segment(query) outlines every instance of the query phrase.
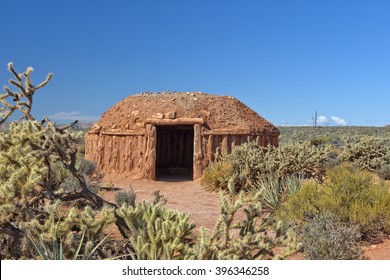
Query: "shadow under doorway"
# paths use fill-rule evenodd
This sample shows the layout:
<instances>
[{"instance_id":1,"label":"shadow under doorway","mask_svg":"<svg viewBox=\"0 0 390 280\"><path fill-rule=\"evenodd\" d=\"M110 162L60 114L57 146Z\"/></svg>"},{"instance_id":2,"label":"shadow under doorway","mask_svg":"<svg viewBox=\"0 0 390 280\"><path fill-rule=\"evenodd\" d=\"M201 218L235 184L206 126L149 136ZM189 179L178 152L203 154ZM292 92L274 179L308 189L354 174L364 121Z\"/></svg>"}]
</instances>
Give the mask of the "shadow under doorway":
<instances>
[{"instance_id":1,"label":"shadow under doorway","mask_svg":"<svg viewBox=\"0 0 390 280\"><path fill-rule=\"evenodd\" d=\"M161 181L184 181L193 180L193 160L194 138L194 129L193 125L165 125L165 126L156 126L157 133L156 152L156 180Z\"/></svg>"}]
</instances>

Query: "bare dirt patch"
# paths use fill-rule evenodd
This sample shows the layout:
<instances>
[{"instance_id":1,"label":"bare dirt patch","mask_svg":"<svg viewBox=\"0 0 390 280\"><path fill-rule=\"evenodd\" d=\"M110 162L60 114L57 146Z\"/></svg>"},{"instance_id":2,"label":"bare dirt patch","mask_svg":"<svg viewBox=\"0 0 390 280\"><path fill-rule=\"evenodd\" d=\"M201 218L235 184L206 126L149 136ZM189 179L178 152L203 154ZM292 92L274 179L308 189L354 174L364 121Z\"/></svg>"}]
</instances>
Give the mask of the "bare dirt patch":
<instances>
[{"instance_id":1,"label":"bare dirt patch","mask_svg":"<svg viewBox=\"0 0 390 280\"><path fill-rule=\"evenodd\" d=\"M156 198L153 194L156 190L167 199L167 207L181 212L185 212L191 214L192 222L196 224L196 231L202 226L212 230L216 221L220 213L220 206L218 194L204 189L200 184L200 180L192 181L154 181L143 179L136 180L128 178L124 176L112 175L106 175L103 181L107 184L113 184L115 191L101 191L100 195L108 201L115 202L115 193L119 191L124 191L128 190L132 187L137 196L136 202L138 203L144 200L151 202ZM390 238L383 242L375 245L364 246L363 249L365 258L373 260L390 260ZM293 260L300 260L304 259L303 253L298 253L287 258ZM120 237L119 233L112 232L112 237Z\"/></svg>"},{"instance_id":2,"label":"bare dirt patch","mask_svg":"<svg viewBox=\"0 0 390 280\"><path fill-rule=\"evenodd\" d=\"M143 179L131 180L123 176L107 175L104 179L105 182L113 183L119 189L116 191L106 191L101 193L102 197L108 201L115 202L115 193L118 191L124 191L128 190L132 187L137 196L136 201L138 203L144 200L152 202L155 198L153 194L156 191L160 191L160 195L163 195L167 200L166 207L191 214L192 221L198 226L197 227L203 226L209 229L213 229L215 223L220 213L219 200L218 194L207 191L201 185L199 180L195 181L174 181L170 182L162 181L154 181Z\"/></svg>"}]
</instances>

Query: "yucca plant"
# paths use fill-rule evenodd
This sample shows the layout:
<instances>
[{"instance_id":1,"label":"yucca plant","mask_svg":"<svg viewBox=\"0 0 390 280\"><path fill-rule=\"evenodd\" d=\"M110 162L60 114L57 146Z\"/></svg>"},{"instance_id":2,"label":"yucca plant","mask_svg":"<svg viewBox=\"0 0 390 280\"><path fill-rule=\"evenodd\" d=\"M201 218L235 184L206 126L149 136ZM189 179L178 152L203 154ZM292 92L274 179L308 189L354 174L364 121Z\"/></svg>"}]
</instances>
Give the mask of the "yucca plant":
<instances>
[{"instance_id":1,"label":"yucca plant","mask_svg":"<svg viewBox=\"0 0 390 280\"><path fill-rule=\"evenodd\" d=\"M64 260L65 258L63 247L63 242L58 238L53 241L52 248L50 248L44 243L43 239L39 236L38 241L34 239L29 230L26 231L28 240L30 241L33 247L41 260ZM100 242L93 247L85 241L86 228L82 233L77 249L72 259L75 260L79 259L84 260L90 260L99 247L104 243L109 236L105 236ZM83 253L81 251L84 244L85 249Z\"/></svg>"},{"instance_id":2,"label":"yucca plant","mask_svg":"<svg viewBox=\"0 0 390 280\"><path fill-rule=\"evenodd\" d=\"M264 206L266 208L273 211L277 209L282 202L292 195L298 191L302 184L302 180L297 176L288 176L281 178L274 176L272 176L265 179L255 181L254 189L251 191L252 193L261 192L260 199Z\"/></svg>"}]
</instances>

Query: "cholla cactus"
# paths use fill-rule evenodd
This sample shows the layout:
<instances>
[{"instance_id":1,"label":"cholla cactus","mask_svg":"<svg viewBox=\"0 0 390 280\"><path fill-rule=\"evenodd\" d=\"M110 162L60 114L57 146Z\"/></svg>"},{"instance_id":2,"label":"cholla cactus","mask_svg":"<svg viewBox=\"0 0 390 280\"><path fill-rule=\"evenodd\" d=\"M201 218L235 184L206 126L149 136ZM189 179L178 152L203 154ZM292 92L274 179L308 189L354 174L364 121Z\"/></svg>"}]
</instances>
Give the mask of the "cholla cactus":
<instances>
[{"instance_id":1,"label":"cholla cactus","mask_svg":"<svg viewBox=\"0 0 390 280\"><path fill-rule=\"evenodd\" d=\"M28 67L24 73L18 74L13 67L13 63L11 61L8 65L8 70L13 74L15 79L10 79L9 83L18 89L18 91L14 91L10 90L7 86L4 86L5 93L0 95L0 101L3 106L0 110L0 115L3 119L0 119L0 124L4 123L8 118L15 110L19 110L23 114L23 118L30 120L34 120L33 115L32 117L31 112L33 101L33 96L35 93L35 91L45 86L49 82L53 75L52 73L49 73L44 81L39 84L40 85L34 86L31 82L31 75L33 71L33 67ZM10 101L8 100L13 99Z\"/></svg>"},{"instance_id":2,"label":"cholla cactus","mask_svg":"<svg viewBox=\"0 0 390 280\"><path fill-rule=\"evenodd\" d=\"M11 123L8 131L0 131L0 234L4 234L7 246L2 246L0 253L9 258L22 258L25 253L23 246L26 240L23 226L33 224L49 225L51 215L47 205L56 200L71 202L87 202L94 210L103 209L107 206L115 208L114 204L107 202L91 191L89 179L86 174L87 170L78 164L77 157L77 145L81 140L80 136L68 131L76 122L68 126L58 127L47 118L40 122L35 120L31 113L33 97L37 90L46 85L53 75L49 74L45 80L37 86L32 85L30 77L33 70L30 66L23 74L17 74L11 62L7 67L15 78L9 83L16 87L18 91L11 91L8 87L4 87L5 93L0 95L0 124L4 123L17 110L21 112L23 121ZM60 184L53 183L51 168L57 164L64 168L76 181L78 188L71 192L66 192L61 189ZM84 217L76 219L79 228L86 224L91 228L96 228L95 237L100 234L101 229L93 218L99 217L100 214L108 213L104 210L94 213L90 213L91 209L85 208ZM121 219L109 219L110 223L114 221L124 228L119 230L124 234L127 227ZM45 236L52 233L51 227L40 228L40 235ZM69 205L61 211L64 211L73 217ZM69 232L70 228L66 226L64 230Z\"/></svg>"},{"instance_id":3,"label":"cholla cactus","mask_svg":"<svg viewBox=\"0 0 390 280\"><path fill-rule=\"evenodd\" d=\"M354 140L349 139L341 155L342 160L351 162L356 164L360 167L371 171L375 171L379 169L383 166L390 164L390 139L379 139L378 137L368 136L364 136L359 139L354 141Z\"/></svg>"},{"instance_id":4,"label":"cholla cactus","mask_svg":"<svg viewBox=\"0 0 390 280\"><path fill-rule=\"evenodd\" d=\"M233 176L229 182L228 191L220 191L221 214L212 233L205 228L201 228L200 235L198 243L188 251L187 258L194 259L208 260L257 259L281 259L295 252L301 245L297 243L294 231L283 232L281 222L276 223L270 216L261 217L262 211L260 200L261 192L252 197L246 196L243 191L237 194L235 190L235 179ZM277 246L282 246L288 245L283 252L275 256L273 249ZM242 210L245 214L245 219L240 219L237 214ZM273 227L275 231L274 238L269 232Z\"/></svg>"},{"instance_id":5,"label":"cholla cactus","mask_svg":"<svg viewBox=\"0 0 390 280\"><path fill-rule=\"evenodd\" d=\"M39 239L43 245L49 247L55 242L59 242L63 248L64 256L66 258L70 258L75 255L78 245L82 247L83 251L87 251L92 247L99 243L103 231L107 226L115 221L114 209L105 207L99 211L95 211L89 207L87 207L81 211L78 209L72 207L66 211L61 207L61 201L57 201L52 205L45 206L47 212L46 217L39 219L32 219L28 222L24 222L20 225L23 230L27 230L30 236L40 237ZM82 236L82 245L79 241Z\"/></svg>"},{"instance_id":6,"label":"cholla cactus","mask_svg":"<svg viewBox=\"0 0 390 280\"><path fill-rule=\"evenodd\" d=\"M189 242L192 237L192 229L196 226L189 222L190 215L165 208L165 206L158 204L150 204L144 201L136 207L129 206L128 204L123 204L117 211L118 216L122 217L130 229L131 235L129 239L135 252L135 258L142 260L159 260L164 259L168 260L177 259L184 259L185 255L189 248Z\"/></svg>"},{"instance_id":7,"label":"cholla cactus","mask_svg":"<svg viewBox=\"0 0 390 280\"><path fill-rule=\"evenodd\" d=\"M220 189L227 188L226 174L233 173L241 178L241 188L246 189L254 187L257 181L272 176L276 176L280 178L293 175L299 175L307 177L312 177L321 182L325 171L325 166L329 156L332 151L331 146L328 145L317 147L313 145L308 141L301 143L290 143L275 147L270 145L264 148L260 146L255 142L248 142L237 146L232 154L223 154L218 158L216 162L210 164L205 173L205 178L212 178L212 180L204 181L211 187L215 189ZM220 172L222 169L218 166L224 166L223 163L233 166L233 171L224 172Z\"/></svg>"}]
</instances>

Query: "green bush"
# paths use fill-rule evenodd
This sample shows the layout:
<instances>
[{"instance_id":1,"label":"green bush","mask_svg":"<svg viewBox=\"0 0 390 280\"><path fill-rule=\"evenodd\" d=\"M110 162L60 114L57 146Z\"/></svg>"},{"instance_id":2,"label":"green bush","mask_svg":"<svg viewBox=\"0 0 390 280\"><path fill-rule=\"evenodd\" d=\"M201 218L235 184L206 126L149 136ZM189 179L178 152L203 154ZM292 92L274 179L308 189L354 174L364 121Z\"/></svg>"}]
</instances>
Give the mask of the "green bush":
<instances>
[{"instance_id":1,"label":"green bush","mask_svg":"<svg viewBox=\"0 0 390 280\"><path fill-rule=\"evenodd\" d=\"M327 213L322 213L308 219L303 223L301 236L304 253L306 259L317 260L347 260L358 259L361 254L361 250L359 245L360 233L358 226L340 222L338 217L336 215Z\"/></svg>"},{"instance_id":2,"label":"green bush","mask_svg":"<svg viewBox=\"0 0 390 280\"><path fill-rule=\"evenodd\" d=\"M333 142L333 139L331 137L327 137L324 136L320 137L314 138L310 140L310 143L315 146L321 146L319 145L329 144Z\"/></svg>"},{"instance_id":3,"label":"green bush","mask_svg":"<svg viewBox=\"0 0 390 280\"><path fill-rule=\"evenodd\" d=\"M132 187L130 185L130 190L128 191L122 191L115 194L115 199L118 206L123 206L121 205L128 204L126 205L131 206L135 207L136 195Z\"/></svg>"},{"instance_id":4,"label":"green bush","mask_svg":"<svg viewBox=\"0 0 390 280\"><path fill-rule=\"evenodd\" d=\"M376 172L382 179L386 180L390 180L390 164L385 164L381 166Z\"/></svg>"},{"instance_id":5,"label":"green bush","mask_svg":"<svg viewBox=\"0 0 390 280\"><path fill-rule=\"evenodd\" d=\"M226 188L228 182L234 171L233 165L225 161L216 161L211 163L210 162L209 166L205 169L203 177L201 182L203 186L211 190L218 191L222 189Z\"/></svg>"},{"instance_id":6,"label":"green bush","mask_svg":"<svg viewBox=\"0 0 390 280\"><path fill-rule=\"evenodd\" d=\"M370 173L356 169L347 164L343 164L328 172L328 179L324 184L320 184L313 182L306 182L299 191L290 197L281 207L277 212L277 216L281 219L285 221L291 222L299 226L309 217L313 217L326 212L332 213L338 217L343 223L355 224L359 225L364 240L371 241L380 237L380 232L390 233L390 194L385 186L374 184L372 176Z\"/></svg>"}]
</instances>

